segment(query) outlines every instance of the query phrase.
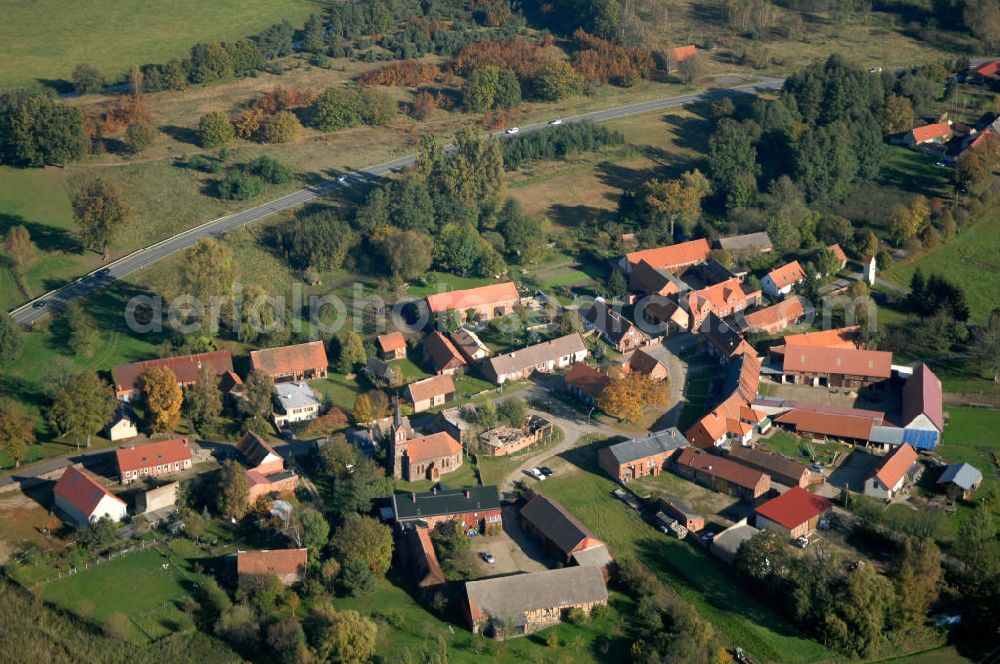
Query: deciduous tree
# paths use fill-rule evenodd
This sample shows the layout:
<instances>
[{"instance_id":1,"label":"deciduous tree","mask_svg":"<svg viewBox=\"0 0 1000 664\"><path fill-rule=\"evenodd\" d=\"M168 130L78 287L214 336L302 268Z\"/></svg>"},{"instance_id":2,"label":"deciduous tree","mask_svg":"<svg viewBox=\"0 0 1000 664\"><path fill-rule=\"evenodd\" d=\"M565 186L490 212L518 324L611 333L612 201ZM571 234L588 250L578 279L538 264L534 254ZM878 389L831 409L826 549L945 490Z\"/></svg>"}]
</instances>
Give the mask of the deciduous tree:
<instances>
[{"instance_id":1,"label":"deciduous tree","mask_svg":"<svg viewBox=\"0 0 1000 664\"><path fill-rule=\"evenodd\" d=\"M73 301L66 309L66 318L70 333L68 343L73 352L84 357L91 357L101 341L99 329L95 320L89 315L81 304Z\"/></svg>"},{"instance_id":2,"label":"deciduous tree","mask_svg":"<svg viewBox=\"0 0 1000 664\"><path fill-rule=\"evenodd\" d=\"M232 122L224 112L214 111L206 114L200 119L198 131L199 143L203 148L212 148L222 146L232 142L235 137L236 132Z\"/></svg>"},{"instance_id":3,"label":"deciduous tree","mask_svg":"<svg viewBox=\"0 0 1000 664\"><path fill-rule=\"evenodd\" d=\"M94 372L83 372L68 379L65 384L55 392L51 409L49 414L57 428L61 433L73 436L78 446L82 437L86 439L86 447L90 448L90 437L104 426L110 419L116 407L114 395L109 385Z\"/></svg>"},{"instance_id":4,"label":"deciduous tree","mask_svg":"<svg viewBox=\"0 0 1000 664\"><path fill-rule=\"evenodd\" d=\"M419 231L408 230L404 231L392 232L387 234L382 244L391 272L406 281L422 276L429 270L432 264L434 244L430 236Z\"/></svg>"},{"instance_id":5,"label":"deciduous tree","mask_svg":"<svg viewBox=\"0 0 1000 664\"><path fill-rule=\"evenodd\" d=\"M18 325L12 317L5 310L0 310L0 370L2 370L19 357L23 348L23 333Z\"/></svg>"},{"instance_id":6,"label":"deciduous tree","mask_svg":"<svg viewBox=\"0 0 1000 664\"><path fill-rule=\"evenodd\" d=\"M12 264L15 271L22 275L34 258L35 250L35 246L31 239L30 234L27 228L21 225L17 225L9 228L5 237L4 248Z\"/></svg>"},{"instance_id":7,"label":"deciduous tree","mask_svg":"<svg viewBox=\"0 0 1000 664\"><path fill-rule=\"evenodd\" d=\"M247 513L249 505L249 492L246 471L238 461L230 459L225 461L219 471L214 491L215 505L220 514L240 519Z\"/></svg>"},{"instance_id":8,"label":"deciduous tree","mask_svg":"<svg viewBox=\"0 0 1000 664\"><path fill-rule=\"evenodd\" d=\"M310 639L318 662L336 662L340 664L363 664L372 658L376 644L377 626L372 620L354 611L337 611L330 602L316 604L310 617Z\"/></svg>"},{"instance_id":9,"label":"deciduous tree","mask_svg":"<svg viewBox=\"0 0 1000 664\"><path fill-rule=\"evenodd\" d=\"M634 420L640 416L644 408L653 405L665 405L667 398L666 386L664 381L654 381L648 377L637 372L627 372L616 380L611 380L599 396L598 405L605 413L622 420L630 421Z\"/></svg>"},{"instance_id":10,"label":"deciduous tree","mask_svg":"<svg viewBox=\"0 0 1000 664\"><path fill-rule=\"evenodd\" d=\"M183 294L194 296L207 306L212 297L229 297L238 274L238 269L233 252L229 245L213 238L208 238L200 240L186 251L181 271L180 282Z\"/></svg>"},{"instance_id":11,"label":"deciduous tree","mask_svg":"<svg viewBox=\"0 0 1000 664\"><path fill-rule=\"evenodd\" d=\"M139 119L128 125L125 136L125 143L130 153L134 155L138 155L153 145L157 138L158 134L154 127L146 121Z\"/></svg>"},{"instance_id":12,"label":"deciduous tree","mask_svg":"<svg viewBox=\"0 0 1000 664\"><path fill-rule=\"evenodd\" d=\"M102 88L104 84L103 78L97 69L90 65L83 63L76 65L71 75L71 80L74 90L78 94L87 94L99 92Z\"/></svg>"},{"instance_id":13,"label":"deciduous tree","mask_svg":"<svg viewBox=\"0 0 1000 664\"><path fill-rule=\"evenodd\" d=\"M912 104L907 97L894 94L889 94L882 115L882 132L887 135L910 131L914 126L914 116Z\"/></svg>"},{"instance_id":14,"label":"deciduous tree","mask_svg":"<svg viewBox=\"0 0 1000 664\"><path fill-rule=\"evenodd\" d=\"M391 530L377 520L370 517L357 514L349 514L330 539L330 546L336 556L343 564L352 559L364 560L373 573L380 574L388 570L391 563L393 548L393 540Z\"/></svg>"},{"instance_id":15,"label":"deciduous tree","mask_svg":"<svg viewBox=\"0 0 1000 664\"><path fill-rule=\"evenodd\" d=\"M118 186L102 178L94 178L77 190L73 195L72 204L75 219L80 229L81 240L86 247L101 252L106 260L109 247L119 232L130 223L133 217L133 211L127 203L121 190Z\"/></svg>"},{"instance_id":16,"label":"deciduous tree","mask_svg":"<svg viewBox=\"0 0 1000 664\"><path fill-rule=\"evenodd\" d=\"M180 415L183 402L183 395L175 374L169 367L154 367L142 373L141 380L144 394L149 425L154 432L167 432L176 430L180 422Z\"/></svg>"},{"instance_id":17,"label":"deciduous tree","mask_svg":"<svg viewBox=\"0 0 1000 664\"><path fill-rule=\"evenodd\" d=\"M247 377L244 383L244 399L239 401L238 409L246 418L267 421L273 412L274 382L268 374L254 369Z\"/></svg>"},{"instance_id":18,"label":"deciduous tree","mask_svg":"<svg viewBox=\"0 0 1000 664\"><path fill-rule=\"evenodd\" d=\"M184 396L184 402L188 416L195 427L199 429L204 426L215 422L221 414L223 405L221 391L219 385L219 379L212 367L206 364L200 369L196 383L189 388Z\"/></svg>"},{"instance_id":19,"label":"deciduous tree","mask_svg":"<svg viewBox=\"0 0 1000 664\"><path fill-rule=\"evenodd\" d=\"M29 417L20 404L16 402L8 401L0 405L0 447L14 463L16 469L26 457L31 447L35 442L35 428L33 420Z\"/></svg>"},{"instance_id":20,"label":"deciduous tree","mask_svg":"<svg viewBox=\"0 0 1000 664\"><path fill-rule=\"evenodd\" d=\"M363 364L367 361L367 358L364 343L359 334L353 331L347 331L340 340L340 347L337 364L337 371L345 375L353 373L356 366Z\"/></svg>"}]
</instances>

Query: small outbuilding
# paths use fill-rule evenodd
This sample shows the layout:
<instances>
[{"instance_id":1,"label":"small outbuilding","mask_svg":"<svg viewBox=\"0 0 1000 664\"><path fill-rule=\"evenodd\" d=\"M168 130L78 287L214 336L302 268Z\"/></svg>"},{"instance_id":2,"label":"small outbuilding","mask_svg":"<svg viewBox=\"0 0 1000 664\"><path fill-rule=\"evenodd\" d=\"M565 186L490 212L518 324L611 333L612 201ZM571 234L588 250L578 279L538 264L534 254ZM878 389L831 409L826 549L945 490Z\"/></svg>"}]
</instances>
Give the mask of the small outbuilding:
<instances>
[{"instance_id":1,"label":"small outbuilding","mask_svg":"<svg viewBox=\"0 0 1000 664\"><path fill-rule=\"evenodd\" d=\"M819 521L832 507L832 503L828 500L796 486L777 497L766 502L755 509L757 529L773 528L791 539L807 536L814 531Z\"/></svg>"},{"instance_id":2,"label":"small outbuilding","mask_svg":"<svg viewBox=\"0 0 1000 664\"><path fill-rule=\"evenodd\" d=\"M967 463L951 464L946 468L937 481L937 485L953 497L960 497L968 501L982 483L983 475L979 470Z\"/></svg>"}]
</instances>

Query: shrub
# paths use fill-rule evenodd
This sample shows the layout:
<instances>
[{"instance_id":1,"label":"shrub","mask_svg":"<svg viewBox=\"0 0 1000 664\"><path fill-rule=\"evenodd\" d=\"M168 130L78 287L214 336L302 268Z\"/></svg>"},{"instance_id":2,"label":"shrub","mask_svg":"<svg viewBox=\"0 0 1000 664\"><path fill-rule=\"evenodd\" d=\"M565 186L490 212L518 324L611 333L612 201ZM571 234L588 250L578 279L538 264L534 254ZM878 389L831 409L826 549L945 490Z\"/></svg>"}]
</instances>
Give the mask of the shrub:
<instances>
[{"instance_id":1,"label":"shrub","mask_svg":"<svg viewBox=\"0 0 1000 664\"><path fill-rule=\"evenodd\" d=\"M104 81L99 72L92 66L85 64L79 64L74 69L72 73L71 78L74 90L78 94L85 94L99 92L104 85Z\"/></svg>"},{"instance_id":2,"label":"shrub","mask_svg":"<svg viewBox=\"0 0 1000 664\"><path fill-rule=\"evenodd\" d=\"M263 189L263 180L256 176L247 174L239 170L230 170L218 186L218 193L219 197L225 200L247 200L260 194Z\"/></svg>"},{"instance_id":3,"label":"shrub","mask_svg":"<svg viewBox=\"0 0 1000 664\"><path fill-rule=\"evenodd\" d=\"M302 126L297 117L289 111L281 111L263 121L258 134L260 141L267 143L289 143L298 141L301 136Z\"/></svg>"},{"instance_id":4,"label":"shrub","mask_svg":"<svg viewBox=\"0 0 1000 664\"><path fill-rule=\"evenodd\" d=\"M271 184L284 184L290 182L294 179L294 174L291 169L272 157L266 155L262 155L255 160L243 166L242 169L246 174L258 177Z\"/></svg>"},{"instance_id":5,"label":"shrub","mask_svg":"<svg viewBox=\"0 0 1000 664\"><path fill-rule=\"evenodd\" d=\"M221 112L209 112L200 119L198 132L200 146L207 148L218 147L232 142L235 137L235 128L226 114Z\"/></svg>"},{"instance_id":6,"label":"shrub","mask_svg":"<svg viewBox=\"0 0 1000 664\"><path fill-rule=\"evenodd\" d=\"M151 125L143 120L137 120L129 125L126 131L125 139L125 143L130 153L135 155L139 154L151 146L155 141L157 137L157 132Z\"/></svg>"}]
</instances>

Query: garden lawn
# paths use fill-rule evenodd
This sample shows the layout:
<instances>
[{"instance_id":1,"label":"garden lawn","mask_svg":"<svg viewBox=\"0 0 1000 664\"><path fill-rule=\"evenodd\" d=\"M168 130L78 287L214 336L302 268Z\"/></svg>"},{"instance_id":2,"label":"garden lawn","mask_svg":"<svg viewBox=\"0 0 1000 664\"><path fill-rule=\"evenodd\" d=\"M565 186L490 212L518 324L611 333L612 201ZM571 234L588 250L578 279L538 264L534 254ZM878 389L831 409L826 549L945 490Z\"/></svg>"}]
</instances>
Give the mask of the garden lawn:
<instances>
[{"instance_id":1,"label":"garden lawn","mask_svg":"<svg viewBox=\"0 0 1000 664\"><path fill-rule=\"evenodd\" d=\"M1000 481L994 459L1000 460L1000 410L981 408L967 408L947 407L948 417L941 445L937 448L942 457L950 463L968 462L982 472L984 479L979 493L991 488L1000 495ZM994 509L995 518L1000 519L1000 505L995 504Z\"/></svg>"},{"instance_id":2,"label":"garden lawn","mask_svg":"<svg viewBox=\"0 0 1000 664\"><path fill-rule=\"evenodd\" d=\"M48 583L44 590L43 598L84 617L103 623L111 613L120 612L128 616L134 625L133 638L139 641L148 639L147 633L155 639L193 625L190 617L174 605L191 592L186 583L193 575L182 568L183 563L173 556L167 558L154 547L82 569L76 574ZM142 592L136 592L133 587L137 583L141 583ZM161 567L168 559L171 564L167 570Z\"/></svg>"},{"instance_id":3,"label":"garden lawn","mask_svg":"<svg viewBox=\"0 0 1000 664\"><path fill-rule=\"evenodd\" d=\"M32 86L54 80L68 80L76 64L86 63L96 67L106 78L117 79L124 76L130 65L164 61L187 56L194 42L211 40L232 40L249 36L269 25L287 19L300 28L309 13L320 10L319 4L305 0L177 0L161 3L138 0L12 0L4 4L4 20L0 25L0 43L4 44L5 56L0 64L0 87Z\"/></svg>"},{"instance_id":4,"label":"garden lawn","mask_svg":"<svg viewBox=\"0 0 1000 664\"><path fill-rule=\"evenodd\" d=\"M666 537L642 520L637 512L627 508L609 493L618 486L602 474L596 462L598 443L570 450L563 454L566 460L580 467L581 472L568 473L537 484L538 491L561 502L599 538L606 542L616 557L636 557L646 564L712 623L724 641L742 647L755 659L764 661L815 662L832 659L834 654L818 643L802 636L781 616L747 592L727 567L693 545Z\"/></svg>"},{"instance_id":5,"label":"garden lawn","mask_svg":"<svg viewBox=\"0 0 1000 664\"><path fill-rule=\"evenodd\" d=\"M914 259L895 264L880 276L887 280L907 287L915 270L919 267L925 275L939 274L958 284L965 292L970 309L972 321L981 324L985 322L993 308L1000 306L997 294L1000 290L1000 208L994 208L975 223L964 228L951 243Z\"/></svg>"}]
</instances>

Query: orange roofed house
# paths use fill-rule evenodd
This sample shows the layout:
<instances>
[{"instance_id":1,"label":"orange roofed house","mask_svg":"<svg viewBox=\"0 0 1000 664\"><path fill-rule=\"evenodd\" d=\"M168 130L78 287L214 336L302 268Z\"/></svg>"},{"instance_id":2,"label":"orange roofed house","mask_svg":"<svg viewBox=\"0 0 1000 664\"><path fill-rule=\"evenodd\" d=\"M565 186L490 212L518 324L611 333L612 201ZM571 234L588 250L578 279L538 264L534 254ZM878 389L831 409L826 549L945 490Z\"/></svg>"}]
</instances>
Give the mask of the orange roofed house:
<instances>
[{"instance_id":1,"label":"orange roofed house","mask_svg":"<svg viewBox=\"0 0 1000 664\"><path fill-rule=\"evenodd\" d=\"M514 306L520 299L514 283L510 281L474 288L430 295L426 298L431 315L435 317L455 311L461 321L465 321L471 309L475 320L488 320L514 313Z\"/></svg>"},{"instance_id":2,"label":"orange roofed house","mask_svg":"<svg viewBox=\"0 0 1000 664\"><path fill-rule=\"evenodd\" d=\"M945 143L951 139L953 134L952 126L946 122L944 123L935 123L913 128L906 136L905 140L908 147L915 147L919 145L930 143L936 143L940 144Z\"/></svg>"},{"instance_id":3,"label":"orange roofed house","mask_svg":"<svg viewBox=\"0 0 1000 664\"><path fill-rule=\"evenodd\" d=\"M690 314L689 323L691 331L698 330L702 323L711 312L720 318L725 318L733 314L759 304L761 300L761 291L745 291L739 277L732 277L726 281L689 293L682 299L682 303Z\"/></svg>"},{"instance_id":4,"label":"orange roofed house","mask_svg":"<svg viewBox=\"0 0 1000 664\"><path fill-rule=\"evenodd\" d=\"M790 293L794 286L805 280L806 275L804 270L797 260L773 269L761 280L762 291L769 296L775 298Z\"/></svg>"},{"instance_id":5,"label":"orange roofed house","mask_svg":"<svg viewBox=\"0 0 1000 664\"><path fill-rule=\"evenodd\" d=\"M466 361L450 340L440 332L435 330L424 339L423 348L425 356L437 374L451 375L466 365Z\"/></svg>"},{"instance_id":6,"label":"orange roofed house","mask_svg":"<svg viewBox=\"0 0 1000 664\"><path fill-rule=\"evenodd\" d=\"M699 239L677 244L632 252L626 255L621 264L622 269L630 273L640 261L644 261L656 270L665 269L673 272L682 268L707 261L711 254L711 245L707 239Z\"/></svg>"},{"instance_id":7,"label":"orange roofed house","mask_svg":"<svg viewBox=\"0 0 1000 664\"><path fill-rule=\"evenodd\" d=\"M192 453L187 438L172 439L119 448L114 451L121 484L127 484L140 479L178 472L192 468Z\"/></svg>"},{"instance_id":8,"label":"orange roofed house","mask_svg":"<svg viewBox=\"0 0 1000 664\"><path fill-rule=\"evenodd\" d=\"M276 382L308 380L326 378L329 363L322 340L295 345L252 351L250 356L253 369L267 374Z\"/></svg>"},{"instance_id":9,"label":"orange roofed house","mask_svg":"<svg viewBox=\"0 0 1000 664\"><path fill-rule=\"evenodd\" d=\"M116 397L124 401L129 401L141 393L141 377L148 369L163 367L171 369L175 375L180 387L185 388L195 383L203 366L210 366L219 378L228 372L233 372L232 356L229 350L202 353L142 361L113 367L112 374Z\"/></svg>"},{"instance_id":10,"label":"orange roofed house","mask_svg":"<svg viewBox=\"0 0 1000 664\"><path fill-rule=\"evenodd\" d=\"M237 551L237 574L240 587L251 584L262 577L271 576L276 576L283 585L288 586L301 581L305 578L308 557L306 548L297 549Z\"/></svg>"},{"instance_id":11,"label":"orange roofed house","mask_svg":"<svg viewBox=\"0 0 1000 664\"><path fill-rule=\"evenodd\" d=\"M832 502L798 487L793 487L781 495L766 502L755 509L757 529L769 528L774 529L792 539L809 535L816 527L819 521L832 507Z\"/></svg>"},{"instance_id":12,"label":"orange roofed house","mask_svg":"<svg viewBox=\"0 0 1000 664\"><path fill-rule=\"evenodd\" d=\"M892 500L905 486L907 478L917 462L917 454L911 446L904 443L884 457L878 468L865 482L863 491L864 495L885 500Z\"/></svg>"},{"instance_id":13,"label":"orange roofed house","mask_svg":"<svg viewBox=\"0 0 1000 664\"><path fill-rule=\"evenodd\" d=\"M406 388L407 399L413 404L413 412L418 413L454 400L455 396L455 387L451 375L439 375L411 383Z\"/></svg>"},{"instance_id":14,"label":"orange roofed house","mask_svg":"<svg viewBox=\"0 0 1000 664\"><path fill-rule=\"evenodd\" d=\"M299 476L292 471L285 468L284 459L265 441L255 433L249 431L235 448L241 454L248 468L246 472L249 488L248 502L252 505L260 498L272 493L293 492L299 483Z\"/></svg>"},{"instance_id":15,"label":"orange roofed house","mask_svg":"<svg viewBox=\"0 0 1000 664\"><path fill-rule=\"evenodd\" d=\"M772 334L782 331L795 324L804 316L805 312L804 300L797 296L792 296L776 304L745 315L743 321L746 331L752 333L759 333Z\"/></svg>"},{"instance_id":16,"label":"orange roofed house","mask_svg":"<svg viewBox=\"0 0 1000 664\"><path fill-rule=\"evenodd\" d=\"M402 333L398 331L394 331L377 337L377 346L382 359L389 361L399 359L404 359L406 356L406 341Z\"/></svg>"}]
</instances>

